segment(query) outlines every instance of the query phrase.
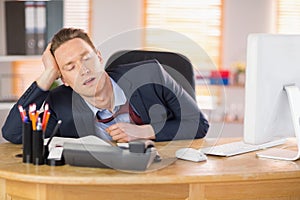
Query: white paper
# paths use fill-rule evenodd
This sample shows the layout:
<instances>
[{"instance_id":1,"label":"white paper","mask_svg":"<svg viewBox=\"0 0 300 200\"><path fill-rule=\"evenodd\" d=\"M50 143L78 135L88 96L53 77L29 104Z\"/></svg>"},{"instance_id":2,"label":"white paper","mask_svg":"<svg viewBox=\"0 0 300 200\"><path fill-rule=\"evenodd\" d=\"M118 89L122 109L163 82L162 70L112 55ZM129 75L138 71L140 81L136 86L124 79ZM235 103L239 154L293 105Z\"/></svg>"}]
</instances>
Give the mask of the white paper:
<instances>
[{"instance_id":1,"label":"white paper","mask_svg":"<svg viewBox=\"0 0 300 200\"><path fill-rule=\"evenodd\" d=\"M88 135L90 136L87 136L79 138L75 138L57 137L53 137L50 143L48 149L49 149L49 153L54 147L63 147L63 145L65 142L72 143L80 143L88 145L90 144L99 145L111 146L112 145L108 143L110 142L105 141L102 139L98 137L93 135ZM49 139L50 138L48 138L44 140L44 145L46 145Z\"/></svg>"},{"instance_id":2,"label":"white paper","mask_svg":"<svg viewBox=\"0 0 300 200\"><path fill-rule=\"evenodd\" d=\"M49 153L48 158L48 159L61 160L62 155L63 151L63 147L54 147L54 149L53 147Z\"/></svg>"}]
</instances>

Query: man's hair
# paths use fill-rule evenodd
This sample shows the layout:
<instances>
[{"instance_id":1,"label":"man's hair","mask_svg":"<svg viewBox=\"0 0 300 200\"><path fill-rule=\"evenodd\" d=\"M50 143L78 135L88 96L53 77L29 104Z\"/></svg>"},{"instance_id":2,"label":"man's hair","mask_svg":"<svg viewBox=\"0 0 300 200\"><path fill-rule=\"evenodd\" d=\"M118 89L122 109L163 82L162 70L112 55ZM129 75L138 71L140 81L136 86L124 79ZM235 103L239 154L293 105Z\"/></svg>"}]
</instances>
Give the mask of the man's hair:
<instances>
[{"instance_id":1,"label":"man's hair","mask_svg":"<svg viewBox=\"0 0 300 200\"><path fill-rule=\"evenodd\" d=\"M90 38L85 31L81 29L71 28L63 28L54 35L52 39L51 44L50 50L53 56L56 49L60 47L61 45L70 40L75 38L79 38L83 40L89 44L95 51L96 49L92 42Z\"/></svg>"}]
</instances>

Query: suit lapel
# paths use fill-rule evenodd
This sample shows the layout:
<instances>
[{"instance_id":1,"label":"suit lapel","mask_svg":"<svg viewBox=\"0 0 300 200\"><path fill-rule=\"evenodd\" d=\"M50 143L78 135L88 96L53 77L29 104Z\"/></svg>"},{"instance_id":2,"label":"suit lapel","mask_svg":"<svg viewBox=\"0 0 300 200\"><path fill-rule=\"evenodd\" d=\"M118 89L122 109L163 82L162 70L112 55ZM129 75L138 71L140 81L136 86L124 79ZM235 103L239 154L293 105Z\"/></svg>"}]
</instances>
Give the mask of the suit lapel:
<instances>
[{"instance_id":1,"label":"suit lapel","mask_svg":"<svg viewBox=\"0 0 300 200\"><path fill-rule=\"evenodd\" d=\"M89 135L95 135L95 121L93 112L92 112L88 106L84 101L82 97L75 92L73 92L72 99L72 110L74 121L75 127L77 131L79 137L83 137Z\"/></svg>"},{"instance_id":2,"label":"suit lapel","mask_svg":"<svg viewBox=\"0 0 300 200\"><path fill-rule=\"evenodd\" d=\"M117 76L113 76L117 74L111 73L109 73L110 77L121 87L124 92L125 96L126 96L127 100L130 100L130 103L140 116L143 122L148 122L149 120L149 118L146 106L143 101L142 95L140 91L135 86L134 88L134 83L130 80L123 76L120 78L115 78L119 76L119 73Z\"/></svg>"},{"instance_id":3,"label":"suit lapel","mask_svg":"<svg viewBox=\"0 0 300 200\"><path fill-rule=\"evenodd\" d=\"M138 90L131 96L130 101L130 102L133 108L135 108L138 113L140 116L143 122L146 123L150 121L149 118L146 106L142 98L141 97L140 91Z\"/></svg>"}]
</instances>

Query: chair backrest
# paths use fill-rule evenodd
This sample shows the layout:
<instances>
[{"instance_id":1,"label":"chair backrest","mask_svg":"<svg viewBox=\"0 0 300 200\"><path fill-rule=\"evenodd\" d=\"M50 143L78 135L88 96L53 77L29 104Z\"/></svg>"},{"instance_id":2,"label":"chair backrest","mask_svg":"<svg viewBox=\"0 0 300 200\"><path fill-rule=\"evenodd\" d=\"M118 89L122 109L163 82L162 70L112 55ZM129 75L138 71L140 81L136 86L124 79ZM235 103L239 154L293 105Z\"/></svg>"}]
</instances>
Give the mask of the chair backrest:
<instances>
[{"instance_id":1,"label":"chair backrest","mask_svg":"<svg viewBox=\"0 0 300 200\"><path fill-rule=\"evenodd\" d=\"M156 59L173 78L195 99L195 84L193 67L189 59L181 54L169 52L152 51L140 50L121 50L111 55L106 64L106 69L122 64L132 63L145 60ZM178 72L187 80L183 81L182 77L178 77Z\"/></svg>"}]
</instances>

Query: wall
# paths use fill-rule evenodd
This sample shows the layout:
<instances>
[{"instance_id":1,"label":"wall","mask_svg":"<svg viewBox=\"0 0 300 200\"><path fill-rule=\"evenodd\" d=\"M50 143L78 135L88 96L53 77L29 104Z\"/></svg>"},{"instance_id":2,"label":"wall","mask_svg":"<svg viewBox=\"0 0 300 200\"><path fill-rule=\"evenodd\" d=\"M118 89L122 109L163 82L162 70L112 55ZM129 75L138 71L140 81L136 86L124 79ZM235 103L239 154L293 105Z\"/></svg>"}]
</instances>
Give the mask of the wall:
<instances>
[{"instance_id":1,"label":"wall","mask_svg":"<svg viewBox=\"0 0 300 200\"><path fill-rule=\"evenodd\" d=\"M11 92L13 88L12 79L13 81L12 72L11 62L0 62L0 99L10 98Z\"/></svg>"},{"instance_id":2,"label":"wall","mask_svg":"<svg viewBox=\"0 0 300 200\"><path fill-rule=\"evenodd\" d=\"M224 30L223 59L223 68L229 68L232 63L238 61L246 61L246 55L247 35L250 33L274 33L274 22L272 18L274 18L275 10L275 0L225 0L224 23Z\"/></svg>"},{"instance_id":3,"label":"wall","mask_svg":"<svg viewBox=\"0 0 300 200\"><path fill-rule=\"evenodd\" d=\"M142 20L143 1L139 0L109 0L92 0L92 34L91 34L95 43L100 50L103 55L104 59L108 59L109 55L121 49L132 49L136 48L141 47L142 43L142 31L138 29L142 27Z\"/></svg>"},{"instance_id":4,"label":"wall","mask_svg":"<svg viewBox=\"0 0 300 200\"><path fill-rule=\"evenodd\" d=\"M13 106L13 103L0 103L0 143L6 142L6 141L2 136L2 131L1 133L2 126L3 126L6 119L8 115L10 110Z\"/></svg>"}]
</instances>

